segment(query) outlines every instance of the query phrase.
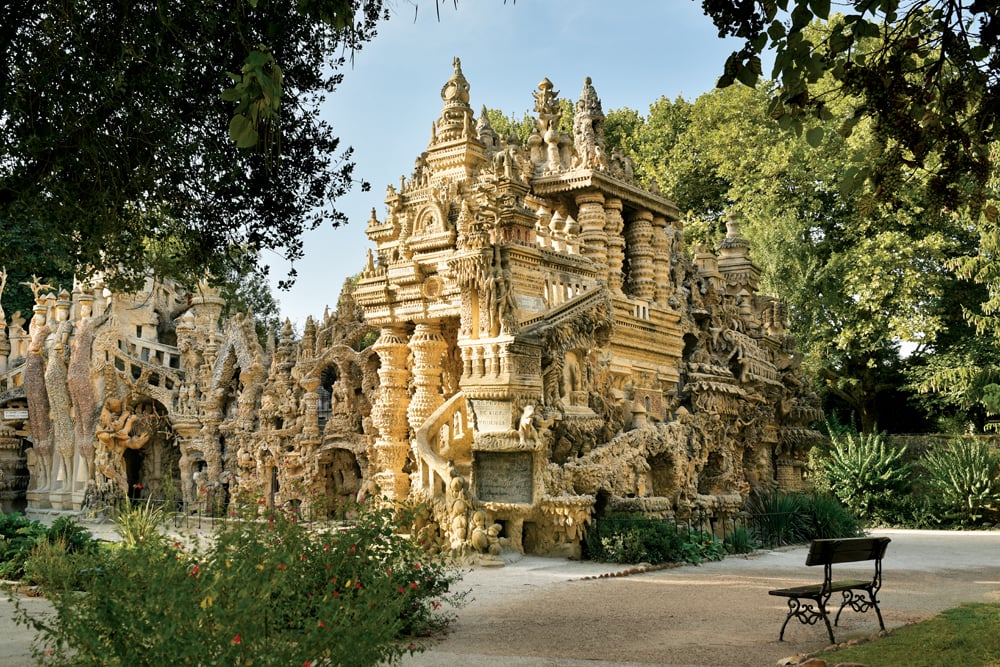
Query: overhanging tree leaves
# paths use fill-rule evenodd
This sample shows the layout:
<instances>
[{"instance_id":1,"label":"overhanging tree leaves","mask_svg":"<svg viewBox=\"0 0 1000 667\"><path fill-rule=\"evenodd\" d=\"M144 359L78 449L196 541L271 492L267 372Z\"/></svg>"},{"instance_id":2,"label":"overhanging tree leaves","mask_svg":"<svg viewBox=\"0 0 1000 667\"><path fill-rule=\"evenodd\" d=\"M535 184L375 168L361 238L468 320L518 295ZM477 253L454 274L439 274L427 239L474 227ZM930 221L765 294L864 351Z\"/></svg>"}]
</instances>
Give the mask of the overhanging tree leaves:
<instances>
[{"instance_id":1,"label":"overhanging tree leaves","mask_svg":"<svg viewBox=\"0 0 1000 667\"><path fill-rule=\"evenodd\" d=\"M170 262L196 275L219 275L263 251L273 251L293 261L302 256L302 233L325 223L337 226L347 220L332 205L355 182L350 153L319 114L320 102L339 84L347 57L373 37L382 11L382 0L231 0L221 3L193 0L168 3L151 0L13 0L0 27L0 49L5 65L0 71L0 223L6 237L42 237L63 271L102 271L113 287L136 287L147 269L149 243L169 243L174 251Z\"/></svg>"},{"instance_id":2,"label":"overhanging tree leaves","mask_svg":"<svg viewBox=\"0 0 1000 667\"><path fill-rule=\"evenodd\" d=\"M987 197L985 190L994 158L990 153L990 143L998 138L1000 110L1000 17L992 0L852 0L838 5L846 14L832 16L830 0L702 0L703 9L723 35L743 38L744 46L728 58L719 86L727 86L737 81L753 87L761 74L760 54L767 48L775 52L773 77L782 84L772 98L770 113L786 127L801 133L808 118L833 119L830 100L850 96L858 101L851 110L839 116L839 131L847 135L862 117L874 120L875 133L882 141L883 158L876 164L859 166L854 175L872 180L878 196L891 200L895 185L915 171L926 171L927 202L953 209L968 206L975 218ZM819 32L808 30L815 18L826 22L830 30ZM823 138L820 130L814 128L807 137L814 146ZM834 87L821 83L825 79L837 82Z\"/></svg>"}]
</instances>

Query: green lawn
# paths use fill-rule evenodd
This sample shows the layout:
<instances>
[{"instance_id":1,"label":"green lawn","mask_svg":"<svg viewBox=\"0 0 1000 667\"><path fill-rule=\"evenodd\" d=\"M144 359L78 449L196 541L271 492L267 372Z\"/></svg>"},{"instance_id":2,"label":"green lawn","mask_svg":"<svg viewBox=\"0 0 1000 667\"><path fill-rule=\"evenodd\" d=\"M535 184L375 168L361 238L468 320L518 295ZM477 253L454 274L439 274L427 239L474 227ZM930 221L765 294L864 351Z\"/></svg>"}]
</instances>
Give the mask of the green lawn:
<instances>
[{"instance_id":1,"label":"green lawn","mask_svg":"<svg viewBox=\"0 0 1000 667\"><path fill-rule=\"evenodd\" d=\"M843 662L856 662L872 667L940 667L944 665L961 665L965 667L1000 667L1000 604L971 603L945 611L933 619L896 629L886 637L861 645L818 655L832 664Z\"/></svg>"}]
</instances>

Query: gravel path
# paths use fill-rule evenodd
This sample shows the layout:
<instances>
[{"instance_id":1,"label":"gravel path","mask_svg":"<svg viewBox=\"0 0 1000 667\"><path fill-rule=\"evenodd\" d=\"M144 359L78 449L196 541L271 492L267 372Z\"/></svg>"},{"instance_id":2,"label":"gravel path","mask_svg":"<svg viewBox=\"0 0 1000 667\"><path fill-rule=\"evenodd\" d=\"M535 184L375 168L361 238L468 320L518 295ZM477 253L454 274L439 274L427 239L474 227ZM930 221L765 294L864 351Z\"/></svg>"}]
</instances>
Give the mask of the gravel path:
<instances>
[{"instance_id":1,"label":"gravel path","mask_svg":"<svg viewBox=\"0 0 1000 667\"><path fill-rule=\"evenodd\" d=\"M768 589L821 581L822 569L804 567L805 546L693 566L659 570L622 577L586 578L610 570L607 566L526 557L503 568L474 570L464 578L475 600L459 611L459 621L444 639L431 645L428 651L403 661L407 667L492 666L531 667L576 665L633 667L638 665L754 667L773 666L784 657L818 651L828 644L824 626L790 622L783 643L776 638L787 609L784 599L767 595ZM884 564L880 603L888 629L926 618L967 601L1000 601L1000 532L904 531L875 531L892 539ZM838 641L867 637L879 630L875 614L857 614L847 610L835 631ZM835 573L865 572L844 566L835 566Z\"/></svg>"}]
</instances>

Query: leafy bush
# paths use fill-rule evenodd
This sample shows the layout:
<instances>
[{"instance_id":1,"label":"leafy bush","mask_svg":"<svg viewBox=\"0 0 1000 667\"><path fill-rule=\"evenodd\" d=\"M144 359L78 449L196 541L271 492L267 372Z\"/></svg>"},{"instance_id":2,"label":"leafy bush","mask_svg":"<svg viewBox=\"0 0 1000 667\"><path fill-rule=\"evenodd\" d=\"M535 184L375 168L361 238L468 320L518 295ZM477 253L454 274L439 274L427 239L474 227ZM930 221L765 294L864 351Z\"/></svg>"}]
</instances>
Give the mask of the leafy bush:
<instances>
[{"instance_id":1,"label":"leafy bush","mask_svg":"<svg viewBox=\"0 0 1000 667\"><path fill-rule=\"evenodd\" d=\"M673 523L638 515L615 515L596 520L589 527L585 541L586 552L591 559L604 562L629 563L638 563L645 562L653 564L683 561L682 545L684 540Z\"/></svg>"},{"instance_id":2,"label":"leafy bush","mask_svg":"<svg viewBox=\"0 0 1000 667\"><path fill-rule=\"evenodd\" d=\"M444 603L461 605L463 595L449 592L459 575L441 560L430 557L412 541L393 532L389 513L372 511L344 532L324 533L305 529L291 518L276 515L264 521L227 521L204 551L184 549L179 543L157 540L138 541L134 547L102 551L96 567L92 555L70 554L64 559L77 576L62 576L45 589L56 613L51 619L35 619L19 608L17 620L38 630L36 656L42 664L59 665L82 664L155 666L167 664L218 665L372 665L396 659L413 648L397 640L406 633L425 633L450 620L438 611Z\"/></svg>"},{"instance_id":3,"label":"leafy bush","mask_svg":"<svg viewBox=\"0 0 1000 667\"><path fill-rule=\"evenodd\" d=\"M34 546L46 537L46 527L39 522L29 519L22 514L13 513L11 514L0 514L0 579L21 579L24 574L24 563L29 557Z\"/></svg>"},{"instance_id":4,"label":"leafy bush","mask_svg":"<svg viewBox=\"0 0 1000 667\"><path fill-rule=\"evenodd\" d=\"M944 448L928 450L920 462L927 474L923 481L932 492L935 505L941 508L945 515L956 519L961 523L972 523L982 518L984 511L995 506L1000 499L1000 457L986 444L976 440L956 440Z\"/></svg>"},{"instance_id":5,"label":"leafy bush","mask_svg":"<svg viewBox=\"0 0 1000 667\"><path fill-rule=\"evenodd\" d=\"M46 532L46 541L50 544L61 543L67 553L92 552L98 548L99 542L93 538L92 534L73 517L64 515L56 518Z\"/></svg>"},{"instance_id":6,"label":"leafy bush","mask_svg":"<svg viewBox=\"0 0 1000 667\"><path fill-rule=\"evenodd\" d=\"M883 435L879 433L854 434L833 435L829 457L823 462L825 475L832 493L854 514L869 520L878 516L879 511L892 501L893 495L905 492L910 484L910 475L911 464L904 462L906 448L894 449L886 446Z\"/></svg>"},{"instance_id":7,"label":"leafy bush","mask_svg":"<svg viewBox=\"0 0 1000 667\"><path fill-rule=\"evenodd\" d=\"M713 561L722 560L726 554L725 544L710 532L696 531L691 531L686 536L681 545L682 562L698 565L706 561Z\"/></svg>"},{"instance_id":8,"label":"leafy bush","mask_svg":"<svg viewBox=\"0 0 1000 667\"><path fill-rule=\"evenodd\" d=\"M98 543L94 541L84 548L70 546L64 538L58 536L53 540L41 540L36 543L24 565L23 579L30 583L47 587L54 586L69 590L82 590L90 577L89 572L95 568L100 568L104 560L104 556L98 549Z\"/></svg>"}]
</instances>

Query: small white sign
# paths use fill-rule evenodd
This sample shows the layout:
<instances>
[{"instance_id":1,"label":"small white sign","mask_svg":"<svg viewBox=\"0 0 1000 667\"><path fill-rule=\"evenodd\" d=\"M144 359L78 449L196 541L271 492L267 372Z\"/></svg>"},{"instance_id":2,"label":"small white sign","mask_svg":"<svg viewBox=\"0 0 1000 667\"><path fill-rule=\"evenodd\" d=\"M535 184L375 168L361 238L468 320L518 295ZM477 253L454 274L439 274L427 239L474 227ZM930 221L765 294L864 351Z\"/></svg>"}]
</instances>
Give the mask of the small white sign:
<instances>
[{"instance_id":1,"label":"small white sign","mask_svg":"<svg viewBox=\"0 0 1000 667\"><path fill-rule=\"evenodd\" d=\"M4 409L3 414L3 418L6 420L28 420L28 409Z\"/></svg>"}]
</instances>

